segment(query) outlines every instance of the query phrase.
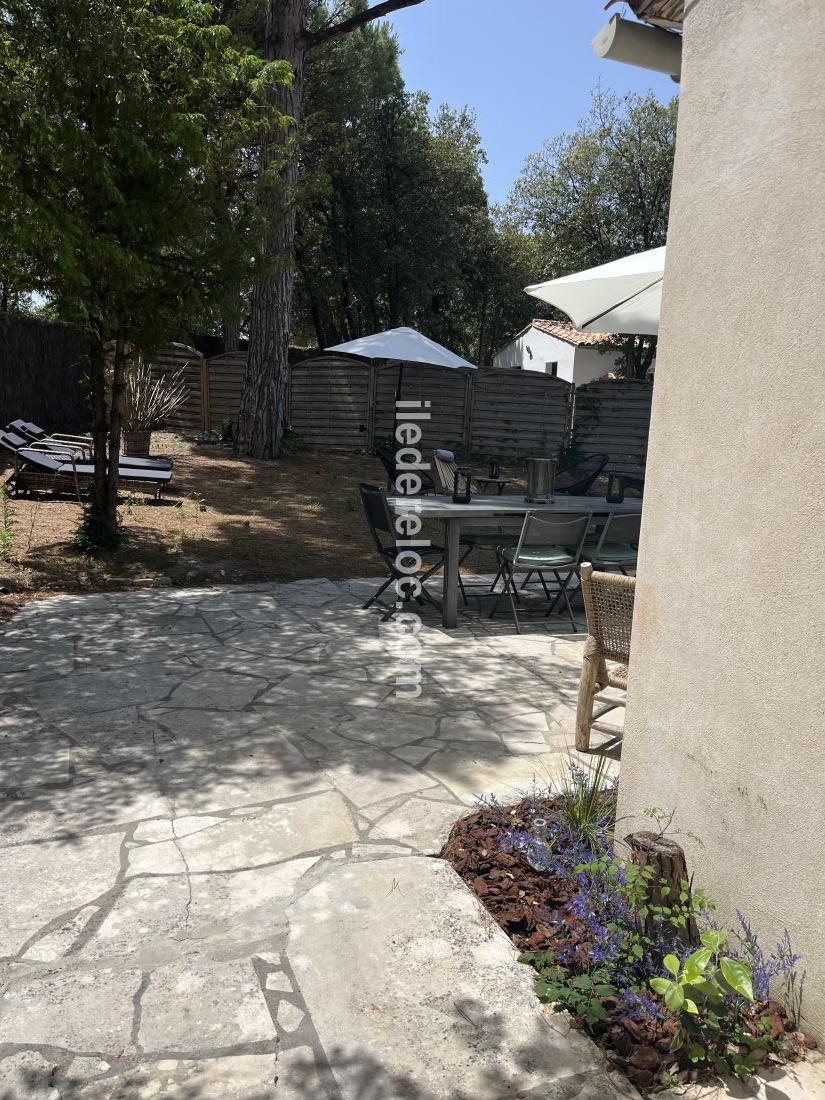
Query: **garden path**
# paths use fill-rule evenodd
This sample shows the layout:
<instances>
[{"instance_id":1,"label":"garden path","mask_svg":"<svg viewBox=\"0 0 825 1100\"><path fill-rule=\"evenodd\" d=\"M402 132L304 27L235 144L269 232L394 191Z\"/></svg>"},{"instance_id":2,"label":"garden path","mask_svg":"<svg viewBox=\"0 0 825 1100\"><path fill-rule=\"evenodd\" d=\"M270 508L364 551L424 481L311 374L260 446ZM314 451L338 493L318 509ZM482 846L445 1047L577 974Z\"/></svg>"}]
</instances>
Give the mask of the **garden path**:
<instances>
[{"instance_id":1,"label":"garden path","mask_svg":"<svg viewBox=\"0 0 825 1100\"><path fill-rule=\"evenodd\" d=\"M452 824L482 794L508 799L561 773L571 746L582 639L554 635L543 621L519 638L506 621L466 616L457 632L443 633L434 614L421 631L422 697L399 699L376 612L358 610L375 581L318 582L63 596L28 605L0 635L0 671L3 675L0 828L3 873L0 926L3 984L0 1005L0 1096L57 1100L294 1100L500 1100L503 1096L602 1100L633 1095L587 1039L541 1009L508 941L447 864L434 859Z\"/></svg>"}]
</instances>

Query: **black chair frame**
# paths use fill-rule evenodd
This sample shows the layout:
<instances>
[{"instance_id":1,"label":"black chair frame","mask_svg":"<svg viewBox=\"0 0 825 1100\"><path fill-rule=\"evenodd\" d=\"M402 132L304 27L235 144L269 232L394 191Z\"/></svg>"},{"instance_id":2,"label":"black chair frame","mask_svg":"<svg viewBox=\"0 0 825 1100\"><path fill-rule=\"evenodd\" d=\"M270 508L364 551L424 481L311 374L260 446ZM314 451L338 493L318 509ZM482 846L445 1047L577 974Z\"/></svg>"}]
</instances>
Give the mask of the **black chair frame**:
<instances>
[{"instance_id":1,"label":"black chair frame","mask_svg":"<svg viewBox=\"0 0 825 1100\"><path fill-rule=\"evenodd\" d=\"M386 610L380 621L387 622L400 610L414 601L423 606L428 603L440 611L440 606L425 587L425 583L444 563L444 548L437 545L416 549L422 558L437 554L436 562L414 577L420 586L418 594L406 590L399 604L387 605L381 598L390 585L404 578L412 578L411 574L399 569L397 565L398 558L408 549L396 545L393 520L384 493L379 487L361 482L359 490L366 518L376 550L387 568L389 576L362 606L364 611L376 603ZM382 535L389 536L386 542Z\"/></svg>"}]
</instances>

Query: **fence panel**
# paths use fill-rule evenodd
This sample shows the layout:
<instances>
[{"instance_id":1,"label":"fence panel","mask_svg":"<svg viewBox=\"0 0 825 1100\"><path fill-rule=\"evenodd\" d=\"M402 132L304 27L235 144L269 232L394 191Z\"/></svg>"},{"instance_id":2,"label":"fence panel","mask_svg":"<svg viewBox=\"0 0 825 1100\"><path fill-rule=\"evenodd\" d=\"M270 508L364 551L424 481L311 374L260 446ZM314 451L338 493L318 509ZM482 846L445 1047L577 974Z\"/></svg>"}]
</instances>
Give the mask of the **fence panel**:
<instances>
[{"instance_id":1,"label":"fence panel","mask_svg":"<svg viewBox=\"0 0 825 1100\"><path fill-rule=\"evenodd\" d=\"M645 467L651 414L652 384L644 381L618 380L594 382L578 388L575 395L574 428L574 440L583 453L606 453L609 457L608 472L641 474Z\"/></svg>"},{"instance_id":2,"label":"fence panel","mask_svg":"<svg viewBox=\"0 0 825 1100\"><path fill-rule=\"evenodd\" d=\"M368 446L369 428L370 367L362 362L344 357L327 356L292 365L290 375L290 423L295 432L314 448L335 451L351 451Z\"/></svg>"},{"instance_id":3,"label":"fence panel","mask_svg":"<svg viewBox=\"0 0 825 1100\"><path fill-rule=\"evenodd\" d=\"M477 457L512 461L535 457L553 456L566 441L569 423L571 386L563 380L534 372L496 370L491 368L479 368L473 375L473 397L468 452Z\"/></svg>"},{"instance_id":4,"label":"fence panel","mask_svg":"<svg viewBox=\"0 0 825 1100\"><path fill-rule=\"evenodd\" d=\"M208 402L208 425L210 430L219 431L227 420L234 426L237 422L247 355L245 351L227 353L211 358L207 362Z\"/></svg>"},{"instance_id":5,"label":"fence panel","mask_svg":"<svg viewBox=\"0 0 825 1100\"><path fill-rule=\"evenodd\" d=\"M418 421L422 429L422 438L419 447L426 451L440 446L459 452L463 451L465 413L467 398L468 377L472 372L461 369L449 369L409 364L404 367L400 399L407 401L429 402L430 419ZM399 367L376 367L374 433L376 438L393 436L395 426L395 401Z\"/></svg>"},{"instance_id":6,"label":"fence panel","mask_svg":"<svg viewBox=\"0 0 825 1100\"><path fill-rule=\"evenodd\" d=\"M166 426L171 431L202 431L207 424L208 392L204 384L204 356L195 349L180 343L172 343L161 348L148 359L151 373L155 378L171 375L182 369L188 393L187 399L181 407L170 419Z\"/></svg>"},{"instance_id":7,"label":"fence panel","mask_svg":"<svg viewBox=\"0 0 825 1100\"><path fill-rule=\"evenodd\" d=\"M555 454L568 438L572 415L574 439L584 453L603 452L609 454L611 471L640 473L645 465L652 390L651 383L632 381L593 382L573 392L568 382L538 373L480 368L471 372L407 364L403 371L402 398L429 403L430 420L422 422L422 448L448 447L464 458L520 461L529 457ZM289 422L298 434L318 450L353 451L393 434L398 366L375 366L347 356L321 355L292 365L289 386ZM189 376L193 393L183 412L184 427L197 430L205 426L218 430L226 419L236 423L245 366L245 352L230 353L208 360L202 368L198 353L179 344L155 360L169 369L191 361Z\"/></svg>"}]
</instances>

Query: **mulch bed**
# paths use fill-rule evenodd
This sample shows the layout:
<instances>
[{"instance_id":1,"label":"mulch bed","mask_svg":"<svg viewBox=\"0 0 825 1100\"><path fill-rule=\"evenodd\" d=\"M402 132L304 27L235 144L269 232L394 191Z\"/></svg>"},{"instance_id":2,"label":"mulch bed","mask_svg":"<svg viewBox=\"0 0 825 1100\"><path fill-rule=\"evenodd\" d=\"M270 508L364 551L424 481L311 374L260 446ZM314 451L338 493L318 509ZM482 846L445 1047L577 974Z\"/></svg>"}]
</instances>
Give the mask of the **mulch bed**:
<instances>
[{"instance_id":1,"label":"mulch bed","mask_svg":"<svg viewBox=\"0 0 825 1100\"><path fill-rule=\"evenodd\" d=\"M577 886L568 878L534 870L519 853L504 850L513 830L528 830L535 815L553 817L556 801L531 797L512 806L489 806L455 823L442 854L521 951L559 951L566 948L571 960L569 969L584 973L589 967L588 954L594 938L569 907ZM616 1011L607 1022L589 1031L611 1062L624 1072L638 1088L648 1091L656 1087L663 1072L674 1065L675 1058L669 1049L675 1028L671 1021L629 1019L615 998L606 999L605 1008ZM799 1061L815 1043L799 1032L794 1032L782 1005L772 1001L755 1005L752 1011L754 1034L761 1019L767 1018L772 1038L781 1039L785 1061ZM677 1076L684 1084L697 1079L697 1070L681 1070ZM584 1027L583 1021L573 1018L574 1026Z\"/></svg>"}]
</instances>

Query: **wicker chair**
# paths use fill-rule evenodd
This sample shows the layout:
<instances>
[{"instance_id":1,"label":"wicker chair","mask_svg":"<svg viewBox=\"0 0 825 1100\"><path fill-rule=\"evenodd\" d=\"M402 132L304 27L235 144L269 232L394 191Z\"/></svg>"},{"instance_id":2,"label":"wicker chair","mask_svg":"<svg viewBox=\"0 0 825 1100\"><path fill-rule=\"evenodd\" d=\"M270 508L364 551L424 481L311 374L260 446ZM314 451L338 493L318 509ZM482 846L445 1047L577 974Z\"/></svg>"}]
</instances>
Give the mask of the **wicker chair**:
<instances>
[{"instance_id":1,"label":"wicker chair","mask_svg":"<svg viewBox=\"0 0 825 1100\"><path fill-rule=\"evenodd\" d=\"M590 563L584 562L580 568L581 586L585 605L588 631L580 683L576 725L576 750L589 751L591 729L619 737L622 733L621 727L600 721L606 714L624 704L624 700L602 699L598 710L594 714L594 704L599 693L610 686L626 692L636 578L594 571ZM608 669L607 661L618 662Z\"/></svg>"}]
</instances>

